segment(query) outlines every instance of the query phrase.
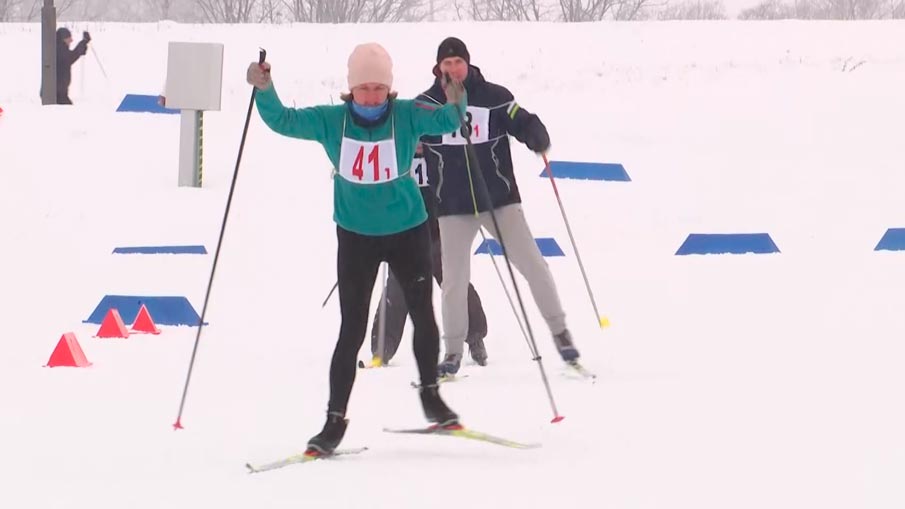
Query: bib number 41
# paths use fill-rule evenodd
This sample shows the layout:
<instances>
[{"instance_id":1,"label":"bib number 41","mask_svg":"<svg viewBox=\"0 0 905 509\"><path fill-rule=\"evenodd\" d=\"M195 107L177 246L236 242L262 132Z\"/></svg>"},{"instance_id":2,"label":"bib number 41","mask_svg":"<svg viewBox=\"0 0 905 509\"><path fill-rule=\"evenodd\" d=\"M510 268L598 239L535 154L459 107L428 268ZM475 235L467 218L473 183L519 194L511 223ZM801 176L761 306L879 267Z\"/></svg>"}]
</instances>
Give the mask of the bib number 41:
<instances>
[{"instance_id":1,"label":"bib number 41","mask_svg":"<svg viewBox=\"0 0 905 509\"><path fill-rule=\"evenodd\" d=\"M396 161L395 145L392 139L375 142L364 142L356 140L344 139L342 144L338 172L345 180L355 183L366 184L379 184L391 181L399 177L399 173Z\"/></svg>"},{"instance_id":2,"label":"bib number 41","mask_svg":"<svg viewBox=\"0 0 905 509\"><path fill-rule=\"evenodd\" d=\"M379 160L380 145L374 145L367 157L367 163L373 167L373 182L377 182L381 180L381 170ZM352 166L352 175L360 181L364 180L364 164L365 146L360 146ZM385 173L385 180L391 180L391 169L387 167L383 169Z\"/></svg>"}]
</instances>

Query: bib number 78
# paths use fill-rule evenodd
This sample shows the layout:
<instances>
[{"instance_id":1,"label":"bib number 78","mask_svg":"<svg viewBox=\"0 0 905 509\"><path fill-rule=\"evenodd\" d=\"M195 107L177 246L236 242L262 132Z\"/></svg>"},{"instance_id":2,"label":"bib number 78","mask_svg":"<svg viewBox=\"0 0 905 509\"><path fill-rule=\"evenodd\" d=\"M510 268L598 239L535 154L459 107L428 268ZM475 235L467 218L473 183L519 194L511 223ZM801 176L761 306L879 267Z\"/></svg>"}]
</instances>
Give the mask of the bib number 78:
<instances>
[{"instance_id":1,"label":"bib number 78","mask_svg":"<svg viewBox=\"0 0 905 509\"><path fill-rule=\"evenodd\" d=\"M473 125L474 118L471 111L466 111L466 122L456 131L450 133L450 138L455 138L459 136L464 137L470 137L473 133L476 139L480 137L480 125Z\"/></svg>"},{"instance_id":2,"label":"bib number 78","mask_svg":"<svg viewBox=\"0 0 905 509\"><path fill-rule=\"evenodd\" d=\"M475 144L487 142L490 114L490 110L484 107L468 106L466 111L463 125L457 130L443 136L442 143L445 145L465 145L469 139Z\"/></svg>"}]
</instances>

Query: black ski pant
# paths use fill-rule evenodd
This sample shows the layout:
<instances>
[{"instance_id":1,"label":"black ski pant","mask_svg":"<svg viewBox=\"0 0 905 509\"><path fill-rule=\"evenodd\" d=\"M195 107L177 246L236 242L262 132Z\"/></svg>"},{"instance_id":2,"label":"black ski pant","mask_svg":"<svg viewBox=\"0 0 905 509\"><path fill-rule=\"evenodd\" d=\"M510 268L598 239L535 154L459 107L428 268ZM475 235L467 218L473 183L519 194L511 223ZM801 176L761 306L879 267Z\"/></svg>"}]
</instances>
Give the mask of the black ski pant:
<instances>
[{"instance_id":1,"label":"black ski pant","mask_svg":"<svg viewBox=\"0 0 905 509\"><path fill-rule=\"evenodd\" d=\"M400 344L409 311L406 304L402 287L392 268L388 273L386 289L383 303L386 307L385 314L384 351L380 354L378 341L380 321L380 311L379 307L374 317L371 334L371 351L374 356L380 355L382 362L386 363L395 355ZM468 314L469 320L468 335L466 342L470 344L474 339L483 339L487 334L487 322L480 298L473 285L469 283L468 292ZM438 284L442 286L441 241L438 234L431 242L431 251L433 275Z\"/></svg>"},{"instance_id":2,"label":"black ski pant","mask_svg":"<svg viewBox=\"0 0 905 509\"><path fill-rule=\"evenodd\" d=\"M357 368L357 356L366 336L371 297L380 262L386 261L398 279L414 324L413 346L422 386L436 384L439 349L439 333L433 309L429 229L426 222L414 228L395 234L383 236L362 235L337 227L338 246L337 267L338 288L341 312L341 327L330 370L330 398L327 411L345 415Z\"/></svg>"}]
</instances>

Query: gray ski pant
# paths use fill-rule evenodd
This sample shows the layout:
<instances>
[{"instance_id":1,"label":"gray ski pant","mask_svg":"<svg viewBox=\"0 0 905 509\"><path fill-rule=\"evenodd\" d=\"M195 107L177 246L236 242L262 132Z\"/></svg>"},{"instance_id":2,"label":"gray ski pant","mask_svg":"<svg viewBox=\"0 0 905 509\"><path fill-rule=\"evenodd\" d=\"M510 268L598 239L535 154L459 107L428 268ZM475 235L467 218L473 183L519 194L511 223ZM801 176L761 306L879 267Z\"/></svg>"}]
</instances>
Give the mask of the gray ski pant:
<instances>
[{"instance_id":1,"label":"gray ski pant","mask_svg":"<svg viewBox=\"0 0 905 509\"><path fill-rule=\"evenodd\" d=\"M445 216L438 217L442 247L441 258L443 275L441 308L442 312L443 338L447 354L462 354L468 329L468 305L467 301L473 241L482 225L494 239L500 240L489 212L483 212L476 216L472 214ZM527 281L535 301L552 334L559 334L566 329L565 314L551 272L538 247L526 221L521 204L510 204L494 210L505 244L507 254L512 264ZM508 280L508 272L503 268L504 279Z\"/></svg>"}]
</instances>

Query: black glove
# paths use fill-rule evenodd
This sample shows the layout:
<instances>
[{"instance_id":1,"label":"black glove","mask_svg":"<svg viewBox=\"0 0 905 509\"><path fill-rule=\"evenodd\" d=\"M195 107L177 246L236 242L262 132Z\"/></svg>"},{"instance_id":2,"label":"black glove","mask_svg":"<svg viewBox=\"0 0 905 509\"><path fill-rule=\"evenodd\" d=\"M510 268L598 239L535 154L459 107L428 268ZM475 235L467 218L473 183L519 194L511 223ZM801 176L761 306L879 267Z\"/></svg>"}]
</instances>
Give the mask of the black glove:
<instances>
[{"instance_id":1,"label":"black glove","mask_svg":"<svg viewBox=\"0 0 905 509\"><path fill-rule=\"evenodd\" d=\"M535 153L544 153L550 148L550 141L549 136L544 126L538 122L527 132L525 139L526 146Z\"/></svg>"},{"instance_id":2,"label":"black glove","mask_svg":"<svg viewBox=\"0 0 905 509\"><path fill-rule=\"evenodd\" d=\"M83 40L87 42L89 42L91 41L91 37L88 31L84 31L83 34Z\"/></svg>"}]
</instances>

